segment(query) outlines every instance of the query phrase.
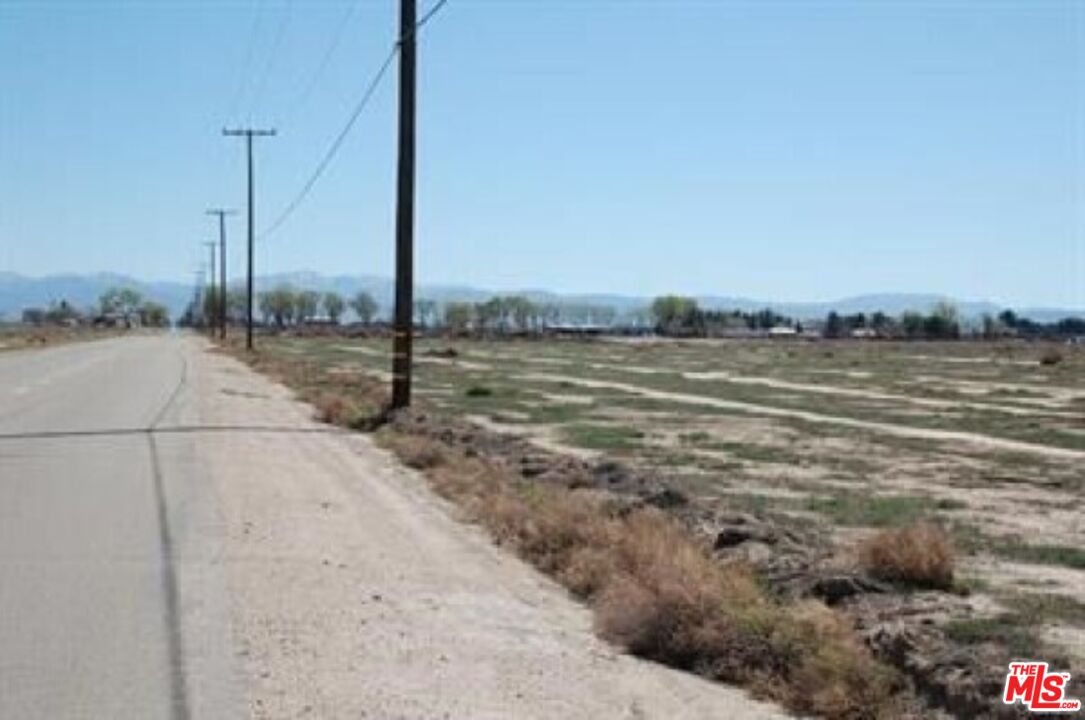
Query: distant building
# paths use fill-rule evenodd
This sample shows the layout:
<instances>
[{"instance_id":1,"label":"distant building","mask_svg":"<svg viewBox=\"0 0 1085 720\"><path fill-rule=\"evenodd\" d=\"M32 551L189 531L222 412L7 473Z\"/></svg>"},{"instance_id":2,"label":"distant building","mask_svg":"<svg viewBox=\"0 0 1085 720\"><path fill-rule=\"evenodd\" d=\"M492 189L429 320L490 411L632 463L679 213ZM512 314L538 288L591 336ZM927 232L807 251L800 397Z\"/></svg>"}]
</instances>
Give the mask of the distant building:
<instances>
[{"instance_id":1,"label":"distant building","mask_svg":"<svg viewBox=\"0 0 1085 720\"><path fill-rule=\"evenodd\" d=\"M861 327L852 329L850 333L850 336L855 339L873 339L878 337L878 333L874 328Z\"/></svg>"},{"instance_id":2,"label":"distant building","mask_svg":"<svg viewBox=\"0 0 1085 720\"><path fill-rule=\"evenodd\" d=\"M793 338L798 336L798 330L791 326L779 325L768 328L767 335L772 338Z\"/></svg>"},{"instance_id":3,"label":"distant building","mask_svg":"<svg viewBox=\"0 0 1085 720\"><path fill-rule=\"evenodd\" d=\"M545 326L544 332L549 335L572 337L598 336L610 331L611 327L600 325L578 324L550 324Z\"/></svg>"}]
</instances>

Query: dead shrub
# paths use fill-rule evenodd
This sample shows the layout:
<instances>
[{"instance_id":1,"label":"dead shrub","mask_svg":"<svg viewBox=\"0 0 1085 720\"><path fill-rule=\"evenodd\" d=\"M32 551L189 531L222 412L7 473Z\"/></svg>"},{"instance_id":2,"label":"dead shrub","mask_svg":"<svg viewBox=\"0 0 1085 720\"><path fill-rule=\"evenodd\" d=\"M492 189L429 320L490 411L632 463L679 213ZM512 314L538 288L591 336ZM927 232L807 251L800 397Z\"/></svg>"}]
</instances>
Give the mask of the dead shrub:
<instances>
[{"instance_id":1,"label":"dead shrub","mask_svg":"<svg viewBox=\"0 0 1085 720\"><path fill-rule=\"evenodd\" d=\"M897 582L921 588L950 589L953 584L955 561L951 540L945 530L929 522L919 522L908 527L882 531L868 539L861 545L859 554L861 566L874 577L893 582Z\"/></svg>"},{"instance_id":2,"label":"dead shrub","mask_svg":"<svg viewBox=\"0 0 1085 720\"><path fill-rule=\"evenodd\" d=\"M324 396L313 402L316 409L316 416L319 421L338 426L349 426L356 416L357 410L352 403L340 396Z\"/></svg>"},{"instance_id":3,"label":"dead shrub","mask_svg":"<svg viewBox=\"0 0 1085 720\"><path fill-rule=\"evenodd\" d=\"M401 435L396 438L393 447L395 452L405 465L417 470L429 470L445 464L447 459L446 451L440 443L429 439L417 436Z\"/></svg>"},{"instance_id":4,"label":"dead shrub","mask_svg":"<svg viewBox=\"0 0 1085 720\"><path fill-rule=\"evenodd\" d=\"M1056 349L1052 348L1044 351L1040 358L1040 364L1044 366L1051 366L1056 365L1062 362L1064 358L1062 353Z\"/></svg>"},{"instance_id":5,"label":"dead shrub","mask_svg":"<svg viewBox=\"0 0 1085 720\"><path fill-rule=\"evenodd\" d=\"M548 573L593 607L598 633L634 654L721 680L743 684L761 696L776 700L798 712L836 718L877 718L899 716L897 674L875 661L845 617L816 602L785 602L767 597L747 565L721 564L671 516L653 507L630 510L596 491L528 483L502 464L467 455L437 440L386 426L376 436L409 466L423 470L437 492L457 504L501 544L509 546L530 563ZM290 383L315 393L323 390L301 368L278 366ZM320 410L331 418L342 417L347 408L329 400Z\"/></svg>"},{"instance_id":6,"label":"dead shrub","mask_svg":"<svg viewBox=\"0 0 1085 720\"><path fill-rule=\"evenodd\" d=\"M425 471L438 493L456 502L500 544L509 546L528 562L552 576L593 607L597 633L634 654L720 680L744 684L763 697L774 699L797 711L832 717L892 717L897 709L895 672L876 662L845 619L820 603L782 604L767 597L747 565L721 565L673 519L655 507L622 512L598 492L528 484L497 465L444 448L444 462ZM440 442L388 430L378 436L409 465Z\"/></svg>"}]
</instances>

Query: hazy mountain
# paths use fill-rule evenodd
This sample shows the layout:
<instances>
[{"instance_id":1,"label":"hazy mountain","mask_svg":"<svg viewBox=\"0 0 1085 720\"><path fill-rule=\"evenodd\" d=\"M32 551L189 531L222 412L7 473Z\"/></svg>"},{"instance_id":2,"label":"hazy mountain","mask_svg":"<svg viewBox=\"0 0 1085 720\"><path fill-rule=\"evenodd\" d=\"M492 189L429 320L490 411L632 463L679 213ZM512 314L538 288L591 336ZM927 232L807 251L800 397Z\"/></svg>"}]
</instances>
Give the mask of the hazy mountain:
<instances>
[{"instance_id":1,"label":"hazy mountain","mask_svg":"<svg viewBox=\"0 0 1085 720\"><path fill-rule=\"evenodd\" d=\"M168 306L174 318L179 316L193 296L193 284L170 281L143 281L123 275L104 273L89 275L66 274L41 277L28 277L13 273L0 273L0 318L16 319L26 307L44 307L55 301L66 300L78 307L92 307L105 290L114 286L129 286ZM1005 307L994 302L961 300L933 294L896 293L859 295L832 301L800 302L780 302L742 297L702 296L697 299L703 307L714 309L758 310L767 307L786 315L802 319L824 317L831 309L843 314L880 311L894 316L908 310L925 312L941 299L953 302L964 317L978 317L983 314L1000 312ZM334 291L350 297L362 290L371 293L381 306L382 315L392 307L394 286L389 278L377 276L325 275L313 272L296 272L257 277L257 290L284 284L321 291ZM644 307L651 302L651 297L611 294L560 294L541 289L525 289L518 293L504 292L499 294L523 294L538 302L605 305L624 311ZM482 301L494 295L492 291L468 286L448 285L424 285L416 290L416 298L432 299L441 303L452 301ZM1047 322L1069 316L1085 317L1085 310L1062 308L1013 308L1020 315Z\"/></svg>"}]
</instances>

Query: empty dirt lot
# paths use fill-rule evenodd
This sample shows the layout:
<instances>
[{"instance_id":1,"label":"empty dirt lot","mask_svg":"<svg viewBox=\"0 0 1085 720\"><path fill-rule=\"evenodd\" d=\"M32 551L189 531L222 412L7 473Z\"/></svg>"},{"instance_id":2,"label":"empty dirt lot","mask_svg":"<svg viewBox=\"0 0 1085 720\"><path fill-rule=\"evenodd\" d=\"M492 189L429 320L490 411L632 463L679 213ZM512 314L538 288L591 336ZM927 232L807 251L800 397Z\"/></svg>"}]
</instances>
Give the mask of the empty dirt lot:
<instances>
[{"instance_id":1,"label":"empty dirt lot","mask_svg":"<svg viewBox=\"0 0 1085 720\"><path fill-rule=\"evenodd\" d=\"M738 508L771 512L826 532L844 548L878 529L929 519L951 530L960 559L960 575L976 617L948 630L968 643L1006 630L1004 618L1027 625L1010 629L1044 637L1081 662L1085 652L1085 518L1085 354L1078 348L1019 343L945 343L694 341L465 341L421 340L416 347L417 393L424 403L496 431L524 436L541 447L580 456L613 458L660 475L689 494ZM266 340L268 350L311 361L329 372L387 378L391 359L386 340L277 338Z\"/></svg>"}]
</instances>

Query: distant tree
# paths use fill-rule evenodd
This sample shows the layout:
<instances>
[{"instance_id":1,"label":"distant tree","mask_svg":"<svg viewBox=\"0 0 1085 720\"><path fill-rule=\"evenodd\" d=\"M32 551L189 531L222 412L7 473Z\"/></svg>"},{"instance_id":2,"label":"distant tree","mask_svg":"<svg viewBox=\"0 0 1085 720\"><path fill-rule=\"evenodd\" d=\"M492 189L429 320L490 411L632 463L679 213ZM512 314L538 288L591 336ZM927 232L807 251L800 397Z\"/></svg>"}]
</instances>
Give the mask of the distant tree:
<instances>
[{"instance_id":1,"label":"distant tree","mask_svg":"<svg viewBox=\"0 0 1085 720\"><path fill-rule=\"evenodd\" d=\"M247 321L248 303L247 289L240 287L228 288L227 295L227 311L228 321L236 323L241 323ZM270 322L270 315L264 312L264 308L262 302L264 296L260 296L258 304L258 308L263 316L263 320L266 325Z\"/></svg>"},{"instance_id":2,"label":"distant tree","mask_svg":"<svg viewBox=\"0 0 1085 720\"><path fill-rule=\"evenodd\" d=\"M134 289L127 287L111 287L100 296L99 301L100 310L102 314L119 314L129 325L137 315L143 299L141 294Z\"/></svg>"},{"instance_id":3,"label":"distant tree","mask_svg":"<svg viewBox=\"0 0 1085 720\"><path fill-rule=\"evenodd\" d=\"M502 298L498 297L494 297L483 303L476 303L474 315L477 322L478 328L483 333L494 330L500 330L502 319L504 315L504 302Z\"/></svg>"},{"instance_id":4,"label":"distant tree","mask_svg":"<svg viewBox=\"0 0 1085 720\"><path fill-rule=\"evenodd\" d=\"M545 325L553 325L559 323L561 318L561 307L554 303L547 303L540 307L540 314L541 322Z\"/></svg>"},{"instance_id":5,"label":"distant tree","mask_svg":"<svg viewBox=\"0 0 1085 720\"><path fill-rule=\"evenodd\" d=\"M921 314L909 311L902 314L900 322L905 337L909 339L919 339L924 336L925 328L925 319Z\"/></svg>"},{"instance_id":6,"label":"distant tree","mask_svg":"<svg viewBox=\"0 0 1085 720\"><path fill-rule=\"evenodd\" d=\"M313 290L301 290L295 294L294 298L295 308L294 318L295 322L302 323L315 318L320 307L321 297L320 293Z\"/></svg>"},{"instance_id":7,"label":"distant tree","mask_svg":"<svg viewBox=\"0 0 1085 720\"><path fill-rule=\"evenodd\" d=\"M168 327L170 322L168 309L164 304L148 300L143 302L139 310L142 325L157 328Z\"/></svg>"},{"instance_id":8,"label":"distant tree","mask_svg":"<svg viewBox=\"0 0 1085 720\"><path fill-rule=\"evenodd\" d=\"M871 328L876 332L879 337L890 337L896 334L895 322L891 317L880 311L876 311L871 315L870 324Z\"/></svg>"},{"instance_id":9,"label":"distant tree","mask_svg":"<svg viewBox=\"0 0 1085 720\"><path fill-rule=\"evenodd\" d=\"M466 333L472 322L474 314L474 307L471 303L461 302L450 302L445 305L444 312L444 323L447 328L454 333L459 334Z\"/></svg>"},{"instance_id":10,"label":"distant tree","mask_svg":"<svg viewBox=\"0 0 1085 720\"><path fill-rule=\"evenodd\" d=\"M515 296L507 299L509 312L513 322L519 331L527 332L534 329L535 325L535 319L538 314L538 309L535 303L523 296Z\"/></svg>"},{"instance_id":11,"label":"distant tree","mask_svg":"<svg viewBox=\"0 0 1085 720\"><path fill-rule=\"evenodd\" d=\"M1085 337L1085 318L1079 317L1067 317L1060 320L1054 324L1055 333L1062 336L1068 336Z\"/></svg>"},{"instance_id":12,"label":"distant tree","mask_svg":"<svg viewBox=\"0 0 1085 720\"><path fill-rule=\"evenodd\" d=\"M262 294L260 298L260 309L262 314L273 321L278 327L283 328L293 322L298 305L295 291L290 286L280 285L275 288Z\"/></svg>"},{"instance_id":13,"label":"distant tree","mask_svg":"<svg viewBox=\"0 0 1085 720\"><path fill-rule=\"evenodd\" d=\"M368 292L360 291L350 302L350 306L364 325L369 325L378 311L379 307L375 299Z\"/></svg>"},{"instance_id":14,"label":"distant tree","mask_svg":"<svg viewBox=\"0 0 1085 720\"><path fill-rule=\"evenodd\" d=\"M438 320L438 305L436 301L428 299L420 299L415 301L414 307L416 319L419 325L424 329L436 324Z\"/></svg>"},{"instance_id":15,"label":"distant tree","mask_svg":"<svg viewBox=\"0 0 1085 720\"><path fill-rule=\"evenodd\" d=\"M323 295L322 304L325 312L332 323L338 324L347 304L342 296L335 292L327 292Z\"/></svg>"},{"instance_id":16,"label":"distant tree","mask_svg":"<svg viewBox=\"0 0 1085 720\"><path fill-rule=\"evenodd\" d=\"M46 311L41 308L27 308L22 311L22 323L29 325L41 325L45 323L46 319Z\"/></svg>"},{"instance_id":17,"label":"distant tree","mask_svg":"<svg viewBox=\"0 0 1085 720\"><path fill-rule=\"evenodd\" d=\"M930 339L957 339L960 334L960 328L957 309L953 304L940 300L924 320L924 335Z\"/></svg>"},{"instance_id":18,"label":"distant tree","mask_svg":"<svg viewBox=\"0 0 1085 720\"><path fill-rule=\"evenodd\" d=\"M275 316L275 301L270 290L259 294L257 301L257 306L264 325L270 325ZM244 297L241 306L237 308L239 314L231 316L239 323L245 321L247 312L247 301Z\"/></svg>"},{"instance_id":19,"label":"distant tree","mask_svg":"<svg viewBox=\"0 0 1085 720\"><path fill-rule=\"evenodd\" d=\"M1012 309L1007 309L998 314L998 319L1002 324L1009 328L1015 328L1018 322L1018 318Z\"/></svg>"},{"instance_id":20,"label":"distant tree","mask_svg":"<svg viewBox=\"0 0 1085 720\"><path fill-rule=\"evenodd\" d=\"M217 323L217 319L219 315L221 298L221 291L217 288L209 289L204 292L203 299L202 315L204 323Z\"/></svg>"},{"instance_id":21,"label":"distant tree","mask_svg":"<svg viewBox=\"0 0 1085 720\"><path fill-rule=\"evenodd\" d=\"M696 327L700 318L700 311L695 299L676 295L659 296L652 302L651 311L658 331L663 334L686 334L692 329Z\"/></svg>"},{"instance_id":22,"label":"distant tree","mask_svg":"<svg viewBox=\"0 0 1085 720\"><path fill-rule=\"evenodd\" d=\"M827 315L824 328L823 333L826 338L838 338L843 336L845 332L845 323L836 311L830 311Z\"/></svg>"},{"instance_id":23,"label":"distant tree","mask_svg":"<svg viewBox=\"0 0 1085 720\"><path fill-rule=\"evenodd\" d=\"M49 323L58 325L65 324L76 323L82 320L82 313L65 300L58 302L52 302L49 308L46 312L45 320Z\"/></svg>"}]
</instances>

